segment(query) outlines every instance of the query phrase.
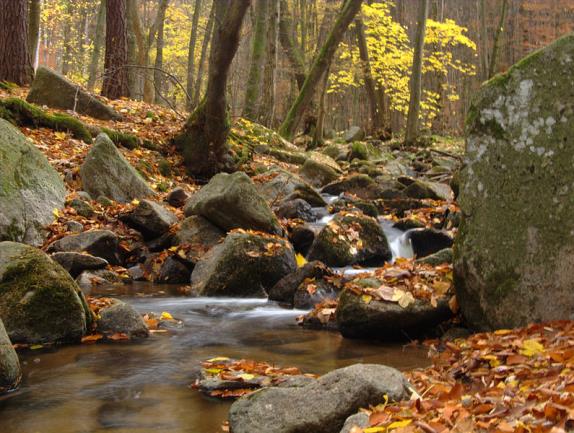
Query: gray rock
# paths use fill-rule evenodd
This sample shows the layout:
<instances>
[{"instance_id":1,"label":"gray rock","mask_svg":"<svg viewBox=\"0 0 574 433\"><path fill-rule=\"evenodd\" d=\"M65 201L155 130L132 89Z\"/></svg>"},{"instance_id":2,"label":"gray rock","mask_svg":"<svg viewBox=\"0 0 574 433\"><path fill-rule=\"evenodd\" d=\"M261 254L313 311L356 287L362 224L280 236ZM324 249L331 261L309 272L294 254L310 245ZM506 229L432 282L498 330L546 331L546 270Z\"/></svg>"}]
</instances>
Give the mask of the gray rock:
<instances>
[{"instance_id":1,"label":"gray rock","mask_svg":"<svg viewBox=\"0 0 574 433\"><path fill-rule=\"evenodd\" d=\"M73 208L76 212L79 215L87 218L91 218L95 213L93 208L90 203L84 200L78 198L74 198L68 205Z\"/></svg>"},{"instance_id":2,"label":"gray rock","mask_svg":"<svg viewBox=\"0 0 574 433\"><path fill-rule=\"evenodd\" d=\"M231 430L235 433L251 433L255 432L276 433L300 433L304 432L323 433L332 433L340 430L349 416L357 412L359 408L381 403L388 399L396 401L402 400L409 397L408 383L400 372L392 368L379 365L358 364L333 371L303 387L297 388L270 388L261 390L239 399L231 407L229 417Z\"/></svg>"},{"instance_id":3,"label":"gray rock","mask_svg":"<svg viewBox=\"0 0 574 433\"><path fill-rule=\"evenodd\" d=\"M121 220L125 222L129 226L140 232L145 239L153 239L162 235L168 231L172 225L178 222L177 216L172 212L168 210L160 204L150 200L143 199L132 212L121 216Z\"/></svg>"},{"instance_id":4,"label":"gray rock","mask_svg":"<svg viewBox=\"0 0 574 433\"><path fill-rule=\"evenodd\" d=\"M289 243L279 238L243 233L231 233L226 238L224 242L212 248L196 265L191 275L192 291L198 295L211 296L233 296L238 297L265 296L267 290L271 288L283 277L296 269L295 255Z\"/></svg>"},{"instance_id":5,"label":"gray rock","mask_svg":"<svg viewBox=\"0 0 574 433\"><path fill-rule=\"evenodd\" d=\"M48 246L46 250L50 253L57 252L85 252L93 256L103 258L113 265L118 265L121 263L119 251L119 241L116 234L108 230L90 230L74 235L69 235L55 241Z\"/></svg>"},{"instance_id":6,"label":"gray rock","mask_svg":"<svg viewBox=\"0 0 574 433\"><path fill-rule=\"evenodd\" d=\"M58 174L51 166L43 154L16 128L4 120L0 120L0 241L5 240L22 242L38 246L42 244L46 234L44 227L54 221L54 209L62 209L65 201L66 189Z\"/></svg>"},{"instance_id":7,"label":"gray rock","mask_svg":"<svg viewBox=\"0 0 574 433\"><path fill-rule=\"evenodd\" d=\"M282 169L275 169L270 172L265 174L266 178L271 174L275 175L271 179L256 185L259 192L271 203L277 203L284 200L299 198L304 200L313 206L325 206L326 204L324 200L317 191L302 178Z\"/></svg>"},{"instance_id":8,"label":"gray rock","mask_svg":"<svg viewBox=\"0 0 574 433\"><path fill-rule=\"evenodd\" d=\"M405 308L401 307L398 303L392 302L373 300L367 303L361 297L345 289L340 296L336 314L338 327L342 335L347 338L389 340L414 339L438 324L451 318L452 312L449 307L447 298L440 298L435 308L426 300L416 300Z\"/></svg>"},{"instance_id":9,"label":"gray rock","mask_svg":"<svg viewBox=\"0 0 574 433\"><path fill-rule=\"evenodd\" d=\"M371 265L378 265L390 260L392 256L387 239L378 221L361 213L342 212L336 215L332 221L324 227L316 237L307 256L308 260L318 260L329 266L338 267L356 264Z\"/></svg>"},{"instance_id":10,"label":"gray rock","mask_svg":"<svg viewBox=\"0 0 574 433\"><path fill-rule=\"evenodd\" d=\"M87 289L89 291L94 286L100 285L119 284L123 282L122 278L116 273L112 271L104 269L89 271L85 271L80 274L76 279L77 284L83 289Z\"/></svg>"},{"instance_id":11,"label":"gray rock","mask_svg":"<svg viewBox=\"0 0 574 433\"><path fill-rule=\"evenodd\" d=\"M111 305L100 310L97 322L97 331L105 335L112 335L116 333L122 333L131 338L144 338L149 336L149 330L141 315L136 311L134 307L122 301L115 299Z\"/></svg>"},{"instance_id":12,"label":"gray rock","mask_svg":"<svg viewBox=\"0 0 574 433\"><path fill-rule=\"evenodd\" d=\"M363 174L353 174L326 185L321 192L333 195L337 195L344 193L355 195L361 199L368 200L381 198L383 194L383 188L376 183L370 176Z\"/></svg>"},{"instance_id":13,"label":"gray rock","mask_svg":"<svg viewBox=\"0 0 574 433\"><path fill-rule=\"evenodd\" d=\"M0 394L14 389L19 385L22 375L18 357L6 332L5 328L1 319L0 320Z\"/></svg>"},{"instance_id":14,"label":"gray rock","mask_svg":"<svg viewBox=\"0 0 574 433\"><path fill-rule=\"evenodd\" d=\"M58 263L69 272L72 277L75 278L86 270L96 270L105 268L108 264L107 260L87 254L84 254L76 252L58 252L51 255L51 258Z\"/></svg>"},{"instance_id":15,"label":"gray rock","mask_svg":"<svg viewBox=\"0 0 574 433\"><path fill-rule=\"evenodd\" d=\"M346 131L345 132L343 137L346 142L351 143L349 142L359 141L363 140L365 137L365 131L360 127L356 126L352 126Z\"/></svg>"},{"instance_id":16,"label":"gray rock","mask_svg":"<svg viewBox=\"0 0 574 433\"><path fill-rule=\"evenodd\" d=\"M65 223L67 231L74 233L80 233L84 230L84 226L80 223L76 221L70 220Z\"/></svg>"},{"instance_id":17,"label":"gray rock","mask_svg":"<svg viewBox=\"0 0 574 433\"><path fill-rule=\"evenodd\" d=\"M292 200L286 200L280 204L276 211L277 216L281 218L292 219L302 219L300 220L311 222L316 220L316 216L310 204L302 199L296 199Z\"/></svg>"},{"instance_id":18,"label":"gray rock","mask_svg":"<svg viewBox=\"0 0 574 433\"><path fill-rule=\"evenodd\" d=\"M41 65L36 71L35 77L31 87L27 99L28 102L65 110L69 110L95 118L105 120L121 120L121 115L84 90L78 85L70 81L63 76L52 70Z\"/></svg>"},{"instance_id":19,"label":"gray rock","mask_svg":"<svg viewBox=\"0 0 574 433\"><path fill-rule=\"evenodd\" d=\"M80 175L84 189L93 197L103 196L119 202L130 202L134 199L139 199L154 196L154 192L136 170L129 163L105 133L101 133L97 138L80 169Z\"/></svg>"},{"instance_id":20,"label":"gray rock","mask_svg":"<svg viewBox=\"0 0 574 433\"><path fill-rule=\"evenodd\" d=\"M4 322L9 336L13 343L33 343L77 341L83 336L86 330L87 316L91 317L82 294L67 271L41 251L33 247L13 242L0 242L0 316Z\"/></svg>"},{"instance_id":21,"label":"gray rock","mask_svg":"<svg viewBox=\"0 0 574 433\"><path fill-rule=\"evenodd\" d=\"M167 196L166 200L170 205L174 207L179 208L183 207L189 198L189 194L181 187L177 187L171 191Z\"/></svg>"},{"instance_id":22,"label":"gray rock","mask_svg":"<svg viewBox=\"0 0 574 433\"><path fill-rule=\"evenodd\" d=\"M365 428L370 427L369 419L369 415L364 412L359 412L359 413L352 415L348 417L344 424L342 429L341 429L340 433L350 433L354 427Z\"/></svg>"},{"instance_id":23,"label":"gray rock","mask_svg":"<svg viewBox=\"0 0 574 433\"><path fill-rule=\"evenodd\" d=\"M449 185L435 182L417 180L414 181L403 191L406 196L410 198L421 199L446 200L454 200L454 194Z\"/></svg>"},{"instance_id":24,"label":"gray rock","mask_svg":"<svg viewBox=\"0 0 574 433\"><path fill-rule=\"evenodd\" d=\"M158 277L154 282L169 284L185 284L189 283L192 270L192 267L178 259L173 257L168 257L161 266Z\"/></svg>"},{"instance_id":25,"label":"gray rock","mask_svg":"<svg viewBox=\"0 0 574 433\"><path fill-rule=\"evenodd\" d=\"M259 230L275 234L282 234L282 229L278 221L265 200L258 192L250 178L244 172L238 172L231 174L221 173L213 177L210 182L193 195L185 206L185 216L201 215L217 226L226 231L236 228Z\"/></svg>"},{"instance_id":26,"label":"gray rock","mask_svg":"<svg viewBox=\"0 0 574 433\"><path fill-rule=\"evenodd\" d=\"M416 258L420 258L428 256L444 249L452 247L453 243L452 237L446 232L428 228L426 229L413 229L408 232L408 240L409 238Z\"/></svg>"},{"instance_id":27,"label":"gray rock","mask_svg":"<svg viewBox=\"0 0 574 433\"><path fill-rule=\"evenodd\" d=\"M301 284L307 279L320 280L325 276L334 276L334 274L329 268L319 261L314 261L308 263L282 278L268 292L270 300L293 305L295 293Z\"/></svg>"},{"instance_id":28,"label":"gray rock","mask_svg":"<svg viewBox=\"0 0 574 433\"><path fill-rule=\"evenodd\" d=\"M447 263L451 264L453 260L453 248L446 248L441 250L426 257L416 260L415 263L425 264L429 264L433 266L436 266Z\"/></svg>"},{"instance_id":29,"label":"gray rock","mask_svg":"<svg viewBox=\"0 0 574 433\"><path fill-rule=\"evenodd\" d=\"M465 164L461 174L460 202L463 218L455 250L455 275L456 295L463 315L472 326L481 330L518 327L534 322L574 318L574 252L572 240L574 229L572 190L574 179L572 164L574 153L574 108L572 103L574 44L574 34L568 34L547 47L532 54L483 86L470 107L468 116Z\"/></svg>"},{"instance_id":30,"label":"gray rock","mask_svg":"<svg viewBox=\"0 0 574 433\"><path fill-rule=\"evenodd\" d=\"M182 245L187 244L196 245L202 248L206 251L222 241L225 237L225 233L202 216L194 215L183 220L180 226L180 228L175 235L174 242L175 245Z\"/></svg>"},{"instance_id":31,"label":"gray rock","mask_svg":"<svg viewBox=\"0 0 574 433\"><path fill-rule=\"evenodd\" d=\"M312 185L319 188L334 181L339 178L339 173L330 166L309 158L303 165L299 173L304 179Z\"/></svg>"}]
</instances>

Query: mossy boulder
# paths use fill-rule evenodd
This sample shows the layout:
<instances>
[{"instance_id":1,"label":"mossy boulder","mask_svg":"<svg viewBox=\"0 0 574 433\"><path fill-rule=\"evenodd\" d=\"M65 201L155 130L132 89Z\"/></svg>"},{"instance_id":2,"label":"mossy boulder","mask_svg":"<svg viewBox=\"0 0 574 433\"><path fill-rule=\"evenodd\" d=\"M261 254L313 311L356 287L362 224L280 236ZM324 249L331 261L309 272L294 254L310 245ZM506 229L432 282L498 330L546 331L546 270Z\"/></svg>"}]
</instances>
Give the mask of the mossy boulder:
<instances>
[{"instance_id":1,"label":"mossy boulder","mask_svg":"<svg viewBox=\"0 0 574 433\"><path fill-rule=\"evenodd\" d=\"M0 118L0 240L6 240L22 242L34 245L41 245L45 236L44 226L49 224L54 220L53 209L60 209L64 206L66 189L58 174L51 166L43 154L32 144L25 137L19 130Z\"/></svg>"},{"instance_id":2,"label":"mossy boulder","mask_svg":"<svg viewBox=\"0 0 574 433\"><path fill-rule=\"evenodd\" d=\"M86 331L87 321L90 322L91 316L82 294L67 271L40 250L23 244L11 242L0 242L0 317L4 322L8 334L13 343L34 343L78 341Z\"/></svg>"},{"instance_id":3,"label":"mossy boulder","mask_svg":"<svg viewBox=\"0 0 574 433\"><path fill-rule=\"evenodd\" d=\"M332 195L338 195L342 193L346 193L357 196L362 199L369 200L380 198L384 195L384 189L379 185L369 176L365 174L351 174L335 181L323 187L322 192Z\"/></svg>"},{"instance_id":4,"label":"mossy boulder","mask_svg":"<svg viewBox=\"0 0 574 433\"><path fill-rule=\"evenodd\" d=\"M459 201L464 216L455 247L454 267L457 297L462 313L470 324L481 330L522 326L532 322L574 318L574 202L573 198L574 174L572 163L574 156L574 106L572 97L574 86L574 34L569 34L543 49L534 53L511 68L506 74L498 76L483 85L470 107L467 123L467 138L465 164L462 170Z\"/></svg>"},{"instance_id":5,"label":"mossy boulder","mask_svg":"<svg viewBox=\"0 0 574 433\"><path fill-rule=\"evenodd\" d=\"M6 332L5 328L1 319L0 320L0 394L15 389L21 381L22 374L18 357Z\"/></svg>"},{"instance_id":6,"label":"mossy boulder","mask_svg":"<svg viewBox=\"0 0 574 433\"><path fill-rule=\"evenodd\" d=\"M237 232L228 235L223 243L212 248L196 265L191 276L192 290L195 294L206 296L225 296L240 297L265 296L267 290L274 286L279 280L296 269L295 255L289 243L282 239L276 237Z\"/></svg>"},{"instance_id":7,"label":"mossy boulder","mask_svg":"<svg viewBox=\"0 0 574 433\"><path fill-rule=\"evenodd\" d=\"M201 215L223 230L227 231L237 228L258 230L275 234L282 234L282 229L276 217L264 198L258 191L251 179L244 172L237 172L232 174L220 173L213 177L210 182L193 195L187 203L184 210L186 216Z\"/></svg>"},{"instance_id":8,"label":"mossy boulder","mask_svg":"<svg viewBox=\"0 0 574 433\"><path fill-rule=\"evenodd\" d=\"M84 190L94 197L103 196L119 202L130 202L134 199L139 199L154 196L154 192L137 171L129 163L106 134L101 133L97 138L80 169L80 174Z\"/></svg>"},{"instance_id":9,"label":"mossy boulder","mask_svg":"<svg viewBox=\"0 0 574 433\"><path fill-rule=\"evenodd\" d=\"M308 159L303 165L300 170L300 175L307 181L314 186L319 188L338 179L340 173L327 164L324 164L314 159Z\"/></svg>"},{"instance_id":10,"label":"mossy boulder","mask_svg":"<svg viewBox=\"0 0 574 433\"><path fill-rule=\"evenodd\" d=\"M307 256L308 260L318 260L329 266L341 267L355 264L374 265L382 264L392 258L392 254L390 250L386 236L377 220L358 212L343 211L337 214L320 232L316 237Z\"/></svg>"},{"instance_id":11,"label":"mossy boulder","mask_svg":"<svg viewBox=\"0 0 574 433\"><path fill-rule=\"evenodd\" d=\"M82 114L99 119L106 120L121 120L121 115L89 93L84 90L77 84L72 82L56 72L41 65L36 71L35 77L26 100L39 105L45 105L49 107L75 111Z\"/></svg>"}]
</instances>

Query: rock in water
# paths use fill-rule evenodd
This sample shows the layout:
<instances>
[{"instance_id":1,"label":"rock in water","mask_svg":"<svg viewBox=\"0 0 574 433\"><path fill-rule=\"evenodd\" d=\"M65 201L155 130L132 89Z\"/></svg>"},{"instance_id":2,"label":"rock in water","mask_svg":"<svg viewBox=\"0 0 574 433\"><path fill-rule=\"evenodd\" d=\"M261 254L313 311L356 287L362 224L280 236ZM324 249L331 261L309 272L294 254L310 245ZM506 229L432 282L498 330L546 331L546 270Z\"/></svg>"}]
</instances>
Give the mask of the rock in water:
<instances>
[{"instance_id":1,"label":"rock in water","mask_svg":"<svg viewBox=\"0 0 574 433\"><path fill-rule=\"evenodd\" d=\"M17 387L21 379L22 374L18 357L7 334L1 319L0 320L0 394L11 390Z\"/></svg>"},{"instance_id":2,"label":"rock in water","mask_svg":"<svg viewBox=\"0 0 574 433\"><path fill-rule=\"evenodd\" d=\"M46 67L40 66L37 70L28 96L27 101L41 106L44 105L65 110L71 110L95 118L105 120L120 120L122 116L110 107L101 102L95 97L79 87L79 85L75 84L56 72Z\"/></svg>"},{"instance_id":3,"label":"rock in water","mask_svg":"<svg viewBox=\"0 0 574 433\"><path fill-rule=\"evenodd\" d=\"M51 166L43 154L21 134L19 130L4 120L0 118L0 240L6 240L22 242L38 246L42 244L45 235L43 226L50 224L54 218L54 209L60 209L64 206L66 189L58 174Z\"/></svg>"},{"instance_id":4,"label":"rock in water","mask_svg":"<svg viewBox=\"0 0 574 433\"><path fill-rule=\"evenodd\" d=\"M265 296L267 290L274 286L279 280L296 269L295 255L290 245L281 238L243 233L231 233L226 238L224 242L212 248L196 265L191 276L192 289L196 294L206 296L229 296L238 297Z\"/></svg>"},{"instance_id":5,"label":"rock in water","mask_svg":"<svg viewBox=\"0 0 574 433\"><path fill-rule=\"evenodd\" d=\"M81 167L80 174L84 189L93 197L105 196L110 199L121 202L129 202L135 199L139 199L156 195L137 171L128 162L105 133L99 134Z\"/></svg>"},{"instance_id":6,"label":"rock in water","mask_svg":"<svg viewBox=\"0 0 574 433\"><path fill-rule=\"evenodd\" d=\"M572 163L574 156L574 107L572 96L574 85L574 34L570 34L526 58L511 68L506 74L495 77L483 86L470 108L467 124L466 163L461 175L460 203L463 214L463 221L455 247L455 281L458 301L465 318L475 327L481 330L522 326L530 322L574 318L574 204L573 200L574 174Z\"/></svg>"},{"instance_id":7,"label":"rock in water","mask_svg":"<svg viewBox=\"0 0 574 433\"><path fill-rule=\"evenodd\" d=\"M300 388L267 388L239 399L232 405L229 415L230 426L233 433L300 433L304 432L315 433L329 433L338 432L343 426L347 417L357 412L359 408L375 405L388 401L398 401L409 397L408 383L400 372L392 368L380 365L358 364L335 370Z\"/></svg>"},{"instance_id":8,"label":"rock in water","mask_svg":"<svg viewBox=\"0 0 574 433\"><path fill-rule=\"evenodd\" d=\"M276 217L265 200L258 192L250 178L244 172L238 172L231 174L221 173L213 177L210 182L193 195L185 207L185 216L201 215L217 226L226 231L236 228L259 230L275 234L282 234L282 229Z\"/></svg>"},{"instance_id":9,"label":"rock in water","mask_svg":"<svg viewBox=\"0 0 574 433\"><path fill-rule=\"evenodd\" d=\"M8 334L13 343L35 343L77 341L83 336L86 330L86 318L89 313L83 296L67 271L41 251L33 247L13 242L0 242L0 316L3 320Z\"/></svg>"},{"instance_id":10,"label":"rock in water","mask_svg":"<svg viewBox=\"0 0 574 433\"><path fill-rule=\"evenodd\" d=\"M148 337L149 331L142 317L134 307L120 300L114 299L112 304L100 310L97 322L97 331L107 336L117 333L122 333L131 338L143 338Z\"/></svg>"}]
</instances>

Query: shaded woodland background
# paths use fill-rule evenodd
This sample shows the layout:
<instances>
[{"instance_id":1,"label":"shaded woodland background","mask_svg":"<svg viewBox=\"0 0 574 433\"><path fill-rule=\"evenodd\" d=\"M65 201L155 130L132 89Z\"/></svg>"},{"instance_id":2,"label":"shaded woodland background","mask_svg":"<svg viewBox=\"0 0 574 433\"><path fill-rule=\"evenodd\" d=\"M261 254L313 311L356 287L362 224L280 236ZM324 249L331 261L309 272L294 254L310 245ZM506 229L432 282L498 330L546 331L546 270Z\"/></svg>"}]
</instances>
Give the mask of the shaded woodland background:
<instances>
[{"instance_id":1,"label":"shaded woodland background","mask_svg":"<svg viewBox=\"0 0 574 433\"><path fill-rule=\"evenodd\" d=\"M574 2L567 0L431 0L429 18L441 22L451 19L468 30L466 34L477 45L476 51L459 46L452 53L458 60L475 66L475 74L463 74L451 69L446 76L446 83L457 83L458 100L441 97L437 116L431 123L432 133L457 135L463 131L465 113L472 95L483 80L490 61L503 7L507 9L500 37L495 72L503 71L524 56L574 29ZM212 0L128 0L129 50L129 64L146 64L156 69L147 70L150 79L143 80L143 69L131 68L132 97L184 109L186 98L182 88L186 88L194 105L199 101L207 76L208 45L213 26L211 20ZM52 67L67 76L92 88L101 86L105 37L105 20L102 16L102 4L95 0L32 0L30 4L41 3L41 22L36 63ZM338 7L338 2L330 0L268 0L266 16L266 35L261 66L262 84L257 120L271 128L279 125L297 94L297 85L293 69L280 42L278 23L285 11L291 15L291 31L307 68L311 63L323 33L322 24L329 7ZM352 125L367 126L369 116L364 85L327 92L325 99L325 130L342 130ZM238 54L234 60L228 90L233 115L238 116L245 112L246 83L253 60L253 37L257 22L254 1L244 23ZM391 8L393 19L405 27L411 42L415 33L417 8L415 0L394 0ZM385 126L398 133L406 122L403 114L392 111L383 99ZM444 80L425 73L423 88L440 90ZM355 31L349 31L337 55L356 46ZM340 64L336 60L331 68L332 78Z\"/></svg>"}]
</instances>

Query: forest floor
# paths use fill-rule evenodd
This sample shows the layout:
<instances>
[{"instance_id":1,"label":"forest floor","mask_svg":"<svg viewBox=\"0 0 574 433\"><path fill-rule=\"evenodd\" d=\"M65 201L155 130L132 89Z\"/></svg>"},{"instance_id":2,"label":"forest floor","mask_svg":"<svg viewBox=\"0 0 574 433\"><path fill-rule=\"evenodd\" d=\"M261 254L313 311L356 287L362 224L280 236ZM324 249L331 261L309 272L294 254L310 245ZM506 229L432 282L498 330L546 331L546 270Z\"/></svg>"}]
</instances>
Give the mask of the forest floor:
<instances>
[{"instance_id":1,"label":"forest floor","mask_svg":"<svg viewBox=\"0 0 574 433\"><path fill-rule=\"evenodd\" d=\"M405 373L413 386L413 394L410 401L386 404L363 409L369 416L369 427L353 427L352 433L394 432L399 433L484 432L507 433L558 433L574 431L574 322L555 322L513 330L501 330L453 340L428 340L433 366ZM133 101L120 100L109 103L125 117L121 122L104 122L80 115L84 123L116 129L156 143L157 151L141 147L133 149L120 148L123 154L158 194L158 200L163 200L174 187L179 186L191 194L202 187L188 177L184 170L181 157L169 141L181 128L185 119L167 108ZM64 178L70 192L68 200L74 199L80 187L79 168L91 146L65 133L42 128L21 128L22 132L32 140ZM95 212L90 218L80 216L74 208L67 206L56 214L57 221L49 227L50 233L45 245L69 234L66 222L79 221L86 229L110 229L121 237L121 247L128 251L141 239L140 234L119 221L118 215L134 208L138 202L106 205L92 201ZM242 119L236 119L231 138L233 147L268 142L269 136L262 137L258 129ZM253 153L243 168L250 175L256 175L255 166L276 165L294 172L294 166L267 155ZM461 139L436 139L432 149L458 156L463 152ZM415 217L429 226L435 216L432 210L444 213L445 203L429 202L429 206L418 210ZM231 367L240 381L270 367L260 362L251 364L246 370L245 363ZM15 89L9 92L0 91L0 97L24 97L26 89ZM158 269L167 256L179 253L176 247L167 251L156 260ZM452 279L451 268L437 270L450 283ZM111 270L127 278L126 269L114 265ZM92 300L92 308L98 309L105 300ZM205 364L206 369L219 365L215 359ZM148 326L155 326L158 319L149 317ZM181 218L182 209L169 208ZM294 371L287 368L278 373L287 374ZM98 337L90 337L85 342L96 342ZM321 306L330 311L334 306Z\"/></svg>"}]
</instances>

